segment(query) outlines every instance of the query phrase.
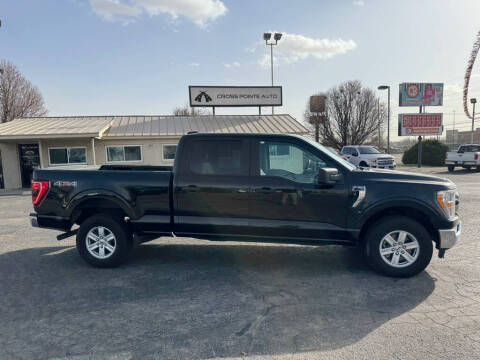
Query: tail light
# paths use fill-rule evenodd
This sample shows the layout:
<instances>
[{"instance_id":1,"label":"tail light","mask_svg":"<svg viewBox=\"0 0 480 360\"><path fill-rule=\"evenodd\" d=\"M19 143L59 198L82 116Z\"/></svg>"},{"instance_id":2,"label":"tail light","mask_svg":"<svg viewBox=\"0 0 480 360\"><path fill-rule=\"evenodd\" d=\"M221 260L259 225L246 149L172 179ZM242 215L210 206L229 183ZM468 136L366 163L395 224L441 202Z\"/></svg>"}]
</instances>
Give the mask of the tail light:
<instances>
[{"instance_id":1,"label":"tail light","mask_svg":"<svg viewBox=\"0 0 480 360\"><path fill-rule=\"evenodd\" d=\"M445 159L449 158L448 157L448 152L446 152L445 155Z\"/></svg>"},{"instance_id":2,"label":"tail light","mask_svg":"<svg viewBox=\"0 0 480 360\"><path fill-rule=\"evenodd\" d=\"M39 181L33 180L31 184L32 196L32 202L34 206L38 205L42 200L45 196L48 191L49 187L49 182L47 181Z\"/></svg>"},{"instance_id":3,"label":"tail light","mask_svg":"<svg viewBox=\"0 0 480 360\"><path fill-rule=\"evenodd\" d=\"M478 160L479 157L479 153L475 153L474 156L474 160Z\"/></svg>"}]
</instances>

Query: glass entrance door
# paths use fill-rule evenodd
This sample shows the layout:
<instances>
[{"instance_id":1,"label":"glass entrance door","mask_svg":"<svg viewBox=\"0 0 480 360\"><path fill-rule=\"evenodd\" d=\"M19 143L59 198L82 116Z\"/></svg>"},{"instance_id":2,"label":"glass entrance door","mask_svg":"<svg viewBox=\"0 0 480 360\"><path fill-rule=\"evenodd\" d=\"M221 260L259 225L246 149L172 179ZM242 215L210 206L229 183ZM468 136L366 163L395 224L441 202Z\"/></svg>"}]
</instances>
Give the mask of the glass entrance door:
<instances>
[{"instance_id":1,"label":"glass entrance door","mask_svg":"<svg viewBox=\"0 0 480 360\"><path fill-rule=\"evenodd\" d=\"M22 183L22 187L27 188L31 187L31 182L34 169L40 167L39 144L20 144L19 146L20 162Z\"/></svg>"}]
</instances>

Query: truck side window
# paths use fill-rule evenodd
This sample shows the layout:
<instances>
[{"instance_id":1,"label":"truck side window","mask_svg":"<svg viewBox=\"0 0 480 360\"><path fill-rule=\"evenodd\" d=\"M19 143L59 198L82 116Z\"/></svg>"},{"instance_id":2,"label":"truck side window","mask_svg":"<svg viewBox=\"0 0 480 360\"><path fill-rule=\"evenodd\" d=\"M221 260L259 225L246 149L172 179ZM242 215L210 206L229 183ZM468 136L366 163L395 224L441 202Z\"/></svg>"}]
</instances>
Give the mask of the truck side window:
<instances>
[{"instance_id":1,"label":"truck side window","mask_svg":"<svg viewBox=\"0 0 480 360\"><path fill-rule=\"evenodd\" d=\"M289 180L301 183L315 184L319 169L328 166L325 162L313 154L293 144L277 142L261 141L259 144L259 168L260 176L276 176L285 178Z\"/></svg>"},{"instance_id":2,"label":"truck side window","mask_svg":"<svg viewBox=\"0 0 480 360\"><path fill-rule=\"evenodd\" d=\"M221 140L194 140L189 148L189 168L191 172L203 175L247 175L247 166L245 156L242 152L242 140L223 141Z\"/></svg>"}]
</instances>

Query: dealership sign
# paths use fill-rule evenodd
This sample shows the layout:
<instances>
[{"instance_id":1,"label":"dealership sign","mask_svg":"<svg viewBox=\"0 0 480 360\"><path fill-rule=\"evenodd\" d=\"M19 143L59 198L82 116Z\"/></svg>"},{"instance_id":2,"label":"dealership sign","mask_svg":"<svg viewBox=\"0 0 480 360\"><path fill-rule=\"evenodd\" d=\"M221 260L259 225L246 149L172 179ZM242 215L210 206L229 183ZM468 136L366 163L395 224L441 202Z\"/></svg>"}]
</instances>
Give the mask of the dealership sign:
<instances>
[{"instance_id":1,"label":"dealership sign","mask_svg":"<svg viewBox=\"0 0 480 360\"><path fill-rule=\"evenodd\" d=\"M190 106L195 107L225 107L248 106L282 106L282 86L268 87L237 87L209 86L189 86L189 92Z\"/></svg>"},{"instance_id":2,"label":"dealership sign","mask_svg":"<svg viewBox=\"0 0 480 360\"><path fill-rule=\"evenodd\" d=\"M401 83L399 86L399 106L443 106L443 83Z\"/></svg>"},{"instance_id":3,"label":"dealership sign","mask_svg":"<svg viewBox=\"0 0 480 360\"><path fill-rule=\"evenodd\" d=\"M437 136L442 135L443 127L443 113L423 113L419 114L398 114L398 136L416 136L433 135Z\"/></svg>"}]
</instances>

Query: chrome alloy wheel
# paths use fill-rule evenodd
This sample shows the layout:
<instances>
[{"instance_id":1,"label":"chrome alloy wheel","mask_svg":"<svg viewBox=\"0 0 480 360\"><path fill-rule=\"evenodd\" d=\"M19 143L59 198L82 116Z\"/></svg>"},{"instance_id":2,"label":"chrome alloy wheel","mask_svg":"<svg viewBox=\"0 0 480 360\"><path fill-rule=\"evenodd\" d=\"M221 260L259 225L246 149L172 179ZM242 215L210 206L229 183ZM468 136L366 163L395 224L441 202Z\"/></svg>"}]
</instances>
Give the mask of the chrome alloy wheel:
<instances>
[{"instance_id":1,"label":"chrome alloy wheel","mask_svg":"<svg viewBox=\"0 0 480 360\"><path fill-rule=\"evenodd\" d=\"M416 238L408 232L400 230L395 230L384 236L380 242L379 249L381 257L387 264L393 267L400 268L409 266L417 260L420 250L420 246Z\"/></svg>"},{"instance_id":2,"label":"chrome alloy wheel","mask_svg":"<svg viewBox=\"0 0 480 360\"><path fill-rule=\"evenodd\" d=\"M101 226L94 226L88 233L86 237L86 246L89 253L94 257L98 259L106 259L110 257L115 251L116 247L116 239L112 231L105 227Z\"/></svg>"}]
</instances>

